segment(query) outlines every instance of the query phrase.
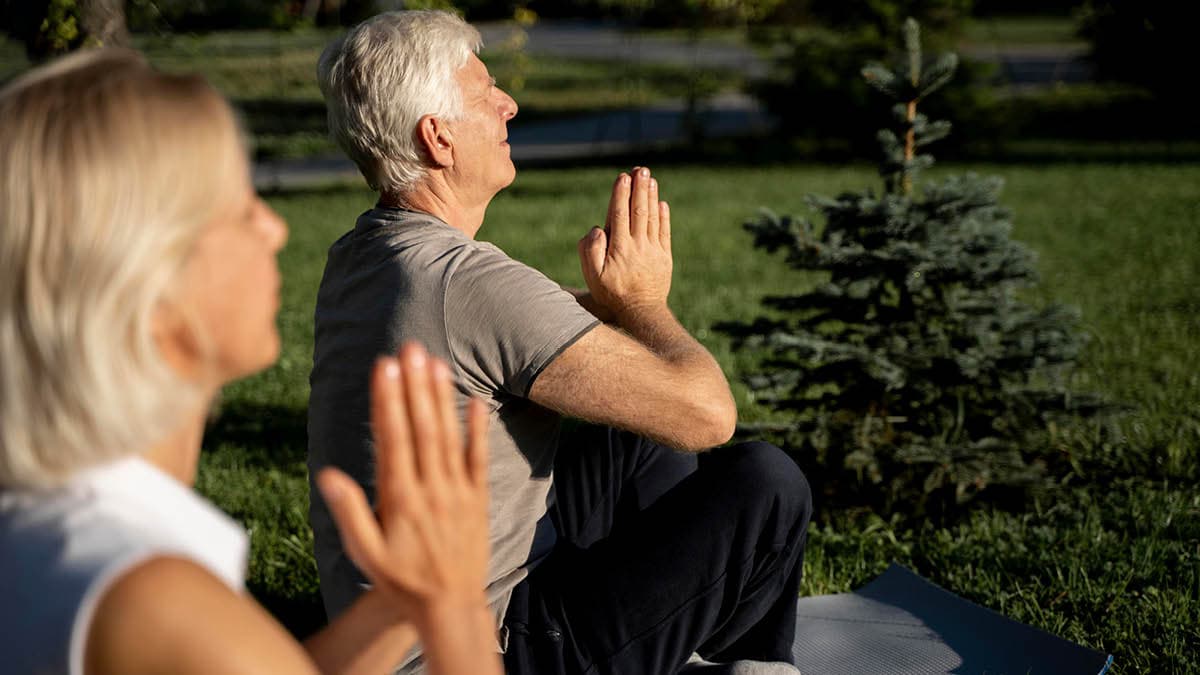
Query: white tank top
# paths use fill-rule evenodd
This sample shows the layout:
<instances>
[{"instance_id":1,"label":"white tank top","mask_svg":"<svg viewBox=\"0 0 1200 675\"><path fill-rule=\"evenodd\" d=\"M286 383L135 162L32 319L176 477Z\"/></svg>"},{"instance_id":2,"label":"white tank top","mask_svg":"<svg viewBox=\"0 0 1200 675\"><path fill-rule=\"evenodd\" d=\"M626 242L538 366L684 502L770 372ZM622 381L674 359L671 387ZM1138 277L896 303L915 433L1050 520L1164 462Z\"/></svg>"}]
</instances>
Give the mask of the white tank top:
<instances>
[{"instance_id":1,"label":"white tank top","mask_svg":"<svg viewBox=\"0 0 1200 675\"><path fill-rule=\"evenodd\" d=\"M0 490L0 671L15 673L82 675L83 653L95 607L109 586L131 568L151 558L166 555L185 558L199 564L238 592L243 592L249 538L238 524L181 483L140 458L131 457L78 473L66 486L48 491Z\"/></svg>"}]
</instances>

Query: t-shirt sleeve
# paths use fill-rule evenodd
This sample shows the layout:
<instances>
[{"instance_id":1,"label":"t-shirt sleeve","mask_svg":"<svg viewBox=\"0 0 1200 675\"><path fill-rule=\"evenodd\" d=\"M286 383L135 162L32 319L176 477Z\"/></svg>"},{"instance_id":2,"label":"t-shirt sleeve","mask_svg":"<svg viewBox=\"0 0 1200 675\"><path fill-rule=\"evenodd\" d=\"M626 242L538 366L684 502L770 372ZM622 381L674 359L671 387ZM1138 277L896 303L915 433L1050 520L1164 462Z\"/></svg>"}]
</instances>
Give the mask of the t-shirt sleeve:
<instances>
[{"instance_id":1,"label":"t-shirt sleeve","mask_svg":"<svg viewBox=\"0 0 1200 675\"><path fill-rule=\"evenodd\" d=\"M444 311L445 329L451 353L461 373L483 395L501 392L526 397L532 384L541 371L567 348L600 322L578 304L574 296L541 273L510 258L494 246L480 243L466 251L447 283Z\"/></svg>"}]
</instances>

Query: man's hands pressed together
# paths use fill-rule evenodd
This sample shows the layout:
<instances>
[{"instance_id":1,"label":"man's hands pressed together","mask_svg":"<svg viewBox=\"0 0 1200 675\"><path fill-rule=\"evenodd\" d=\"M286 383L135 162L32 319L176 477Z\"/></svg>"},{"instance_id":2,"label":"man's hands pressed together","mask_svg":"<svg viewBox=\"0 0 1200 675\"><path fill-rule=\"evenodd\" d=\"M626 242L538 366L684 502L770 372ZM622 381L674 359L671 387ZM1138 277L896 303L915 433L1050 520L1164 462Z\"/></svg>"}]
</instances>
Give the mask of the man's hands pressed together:
<instances>
[{"instance_id":1,"label":"man's hands pressed together","mask_svg":"<svg viewBox=\"0 0 1200 675\"><path fill-rule=\"evenodd\" d=\"M680 450L702 450L725 443L733 433L737 413L728 384L716 360L678 322L667 305L673 271L672 236L669 206L659 199L659 187L647 168L637 167L629 175L622 173L614 184L606 219L606 229L594 228L578 243L581 267L589 292L576 295L581 305L597 317L614 325L599 325L568 348L544 369L528 391L530 400L564 414L634 432Z\"/></svg>"},{"instance_id":2,"label":"man's hands pressed together","mask_svg":"<svg viewBox=\"0 0 1200 675\"><path fill-rule=\"evenodd\" d=\"M673 267L671 248L670 210L667 202L659 200L658 184L647 168L638 167L630 174L621 173L614 184L608 210L605 229L593 228L579 243L579 253L584 278L593 299L612 313L618 323L632 319L633 315L665 308L670 289Z\"/></svg>"}]
</instances>

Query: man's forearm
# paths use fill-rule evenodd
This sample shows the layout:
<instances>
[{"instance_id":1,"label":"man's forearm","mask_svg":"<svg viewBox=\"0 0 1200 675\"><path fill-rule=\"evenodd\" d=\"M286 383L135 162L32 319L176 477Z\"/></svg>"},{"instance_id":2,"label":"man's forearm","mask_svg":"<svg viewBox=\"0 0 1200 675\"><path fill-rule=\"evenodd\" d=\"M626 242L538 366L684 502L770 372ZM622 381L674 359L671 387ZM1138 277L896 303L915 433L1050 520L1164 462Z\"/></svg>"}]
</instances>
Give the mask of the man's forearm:
<instances>
[{"instance_id":1,"label":"man's forearm","mask_svg":"<svg viewBox=\"0 0 1200 675\"><path fill-rule=\"evenodd\" d=\"M665 304L647 307L627 307L614 313L614 322L620 328L659 357L673 363L711 370L709 375L718 377L723 386L727 386L723 373L711 355L680 323Z\"/></svg>"},{"instance_id":2,"label":"man's forearm","mask_svg":"<svg viewBox=\"0 0 1200 675\"><path fill-rule=\"evenodd\" d=\"M727 379L714 357L679 322L665 304L646 307L629 307L615 313L615 322L620 328L662 360L668 362L678 374L680 384L708 409L718 426L728 426L732 433L732 426L736 419L736 409ZM728 414L732 416L727 425L720 421Z\"/></svg>"},{"instance_id":3,"label":"man's forearm","mask_svg":"<svg viewBox=\"0 0 1200 675\"><path fill-rule=\"evenodd\" d=\"M573 295L578 303L587 311L601 321L607 323L613 323L615 320L615 316L608 308L597 302L590 292L586 289L562 286L563 289Z\"/></svg>"}]
</instances>

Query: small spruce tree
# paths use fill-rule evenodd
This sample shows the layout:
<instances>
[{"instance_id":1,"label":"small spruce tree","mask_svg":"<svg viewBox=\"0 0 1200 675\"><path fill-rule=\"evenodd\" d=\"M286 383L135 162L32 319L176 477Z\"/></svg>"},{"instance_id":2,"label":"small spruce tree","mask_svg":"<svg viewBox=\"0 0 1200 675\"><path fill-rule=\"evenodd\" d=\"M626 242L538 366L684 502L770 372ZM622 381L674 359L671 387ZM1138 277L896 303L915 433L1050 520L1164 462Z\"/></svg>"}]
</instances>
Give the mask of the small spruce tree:
<instances>
[{"instance_id":1,"label":"small spruce tree","mask_svg":"<svg viewBox=\"0 0 1200 675\"><path fill-rule=\"evenodd\" d=\"M924 65L917 22L909 18L904 27L905 58L895 70L875 63L862 70L867 81L893 102L893 128L881 130L883 192L845 193L833 199L810 197L810 202L824 217L823 229L808 220L769 214L747 225L756 247L785 252L786 264L795 269L822 272L828 280L803 293L764 299L773 314L749 324L725 325L740 348L760 350L762 367L747 379L757 399L786 414L789 422L771 427L825 490L845 499L858 494L881 506L929 512L965 501L991 485L1025 486L1047 475L1037 436L1058 413L1086 414L1100 409L1096 398L1071 394L1065 379L1083 344L1074 309L1056 305L1036 309L1019 299L1019 291L1037 281L1034 253L1011 238L1011 213L998 203L1001 181L972 174L953 176L913 191L919 176L934 160L921 149L950 133L949 122L929 120L917 111L918 103L952 79L958 58L950 53Z\"/></svg>"}]
</instances>

